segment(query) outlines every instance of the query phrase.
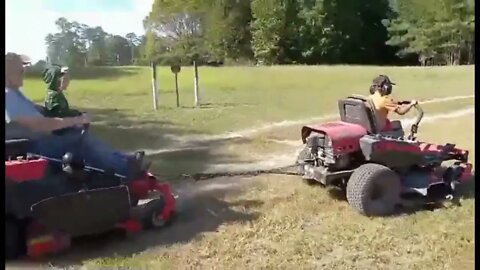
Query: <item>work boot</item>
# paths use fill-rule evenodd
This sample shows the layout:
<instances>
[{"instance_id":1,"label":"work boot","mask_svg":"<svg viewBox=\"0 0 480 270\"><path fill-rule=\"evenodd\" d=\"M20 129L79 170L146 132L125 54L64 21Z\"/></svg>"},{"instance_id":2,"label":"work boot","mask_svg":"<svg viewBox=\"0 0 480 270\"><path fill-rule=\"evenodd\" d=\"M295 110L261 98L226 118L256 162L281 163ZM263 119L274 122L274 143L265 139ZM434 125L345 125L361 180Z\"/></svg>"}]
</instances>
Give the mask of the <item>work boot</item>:
<instances>
[{"instance_id":1,"label":"work boot","mask_svg":"<svg viewBox=\"0 0 480 270\"><path fill-rule=\"evenodd\" d=\"M128 162L130 174L129 177L131 179L136 179L140 178L144 176L148 170L151 164L150 160L149 162L144 160L145 153L142 151L138 151L133 154L133 156L129 157Z\"/></svg>"},{"instance_id":2,"label":"work boot","mask_svg":"<svg viewBox=\"0 0 480 270\"><path fill-rule=\"evenodd\" d=\"M143 151L136 151L134 155L136 160L138 161L140 165L140 169L145 172L150 168L152 162L150 161L146 161L145 158L145 152Z\"/></svg>"}]
</instances>

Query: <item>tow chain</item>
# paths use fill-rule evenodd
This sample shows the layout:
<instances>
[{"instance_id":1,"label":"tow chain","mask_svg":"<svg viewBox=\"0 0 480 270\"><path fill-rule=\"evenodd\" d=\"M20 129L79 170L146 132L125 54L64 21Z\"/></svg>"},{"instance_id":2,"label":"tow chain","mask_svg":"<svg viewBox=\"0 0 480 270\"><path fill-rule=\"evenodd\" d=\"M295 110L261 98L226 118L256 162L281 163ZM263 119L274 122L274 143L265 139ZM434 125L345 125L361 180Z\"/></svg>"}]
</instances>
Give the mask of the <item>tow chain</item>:
<instances>
[{"instance_id":1,"label":"tow chain","mask_svg":"<svg viewBox=\"0 0 480 270\"><path fill-rule=\"evenodd\" d=\"M195 181L200 181L205 180L222 177L246 176L255 176L268 174L285 175L291 175L298 176L299 174L298 172L286 171L299 165L295 164L266 170L253 170L247 171L229 172L207 173L183 174L175 176L170 176L167 178L180 179L178 178L187 179L191 179ZM156 175L161 175L159 174L153 173Z\"/></svg>"}]
</instances>

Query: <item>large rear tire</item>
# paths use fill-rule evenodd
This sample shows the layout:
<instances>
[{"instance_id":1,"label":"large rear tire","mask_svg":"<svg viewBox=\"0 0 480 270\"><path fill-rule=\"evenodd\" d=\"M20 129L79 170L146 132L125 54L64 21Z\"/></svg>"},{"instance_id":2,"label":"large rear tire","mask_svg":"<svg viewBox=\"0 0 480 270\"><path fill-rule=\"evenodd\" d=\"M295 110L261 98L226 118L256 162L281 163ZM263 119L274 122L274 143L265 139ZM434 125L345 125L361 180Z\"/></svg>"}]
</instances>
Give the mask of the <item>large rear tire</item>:
<instances>
[{"instance_id":1,"label":"large rear tire","mask_svg":"<svg viewBox=\"0 0 480 270\"><path fill-rule=\"evenodd\" d=\"M382 165L370 163L361 166L353 172L347 184L346 194L348 203L360 213L369 216L383 216L393 214L400 201L401 185L399 176L392 170Z\"/></svg>"}]
</instances>

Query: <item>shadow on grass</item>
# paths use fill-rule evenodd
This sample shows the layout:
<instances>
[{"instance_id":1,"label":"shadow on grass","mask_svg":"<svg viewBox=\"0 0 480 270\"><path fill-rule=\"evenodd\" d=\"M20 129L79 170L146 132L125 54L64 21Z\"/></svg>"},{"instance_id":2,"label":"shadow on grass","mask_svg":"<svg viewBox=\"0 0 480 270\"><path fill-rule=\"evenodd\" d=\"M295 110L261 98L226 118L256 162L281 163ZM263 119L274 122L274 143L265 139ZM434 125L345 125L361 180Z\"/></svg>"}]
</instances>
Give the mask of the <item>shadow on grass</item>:
<instances>
[{"instance_id":1,"label":"shadow on grass","mask_svg":"<svg viewBox=\"0 0 480 270\"><path fill-rule=\"evenodd\" d=\"M181 108L186 109L205 109L224 108L243 107L251 107L256 106L255 104L251 104L245 103L246 104L238 103L227 103L229 102L222 103L218 102L220 103L203 103L198 106L199 107L193 106L181 106Z\"/></svg>"},{"instance_id":2,"label":"shadow on grass","mask_svg":"<svg viewBox=\"0 0 480 270\"><path fill-rule=\"evenodd\" d=\"M263 202L256 200L248 200L226 201L224 196L241 193L243 189L236 185L230 185L225 181L219 185L229 186L215 189L205 182L200 184L207 189L196 193L189 190L179 199L176 217L168 227L156 230L147 231L134 235L126 236L121 232L112 232L98 236L94 236L79 238L74 241L71 248L62 255L58 255L49 259L51 264L58 267L81 264L88 260L124 257L129 257L140 252L146 251L159 252L152 248L168 247L173 244L186 243L199 238L205 233L216 232L222 224L231 223L244 223L256 220L260 214L250 210L261 206ZM239 211L234 208L245 209Z\"/></svg>"},{"instance_id":3,"label":"shadow on grass","mask_svg":"<svg viewBox=\"0 0 480 270\"><path fill-rule=\"evenodd\" d=\"M115 109L81 108L80 110L90 113L95 118L90 128L91 134L121 151L131 152L137 150L146 150L148 160L152 161L151 171L155 174L161 177L171 179L184 174L190 174L202 172L211 164L222 163L240 163L239 157L234 155L228 154L219 149L230 143L248 143L252 140L244 138L236 138L230 139L220 138L213 140L203 140L200 138L195 141L192 140L185 142L176 138L183 136L202 133L196 130L182 128L169 121L146 119L137 119ZM178 151L171 150L173 149L186 148Z\"/></svg>"},{"instance_id":4,"label":"shadow on grass","mask_svg":"<svg viewBox=\"0 0 480 270\"><path fill-rule=\"evenodd\" d=\"M91 114L94 120L89 130L91 134L119 150L130 151L146 148L155 147L166 147L171 146L174 142L170 137L180 135L196 131L190 130L186 130L168 121L136 119L116 109L82 108L78 110Z\"/></svg>"}]
</instances>

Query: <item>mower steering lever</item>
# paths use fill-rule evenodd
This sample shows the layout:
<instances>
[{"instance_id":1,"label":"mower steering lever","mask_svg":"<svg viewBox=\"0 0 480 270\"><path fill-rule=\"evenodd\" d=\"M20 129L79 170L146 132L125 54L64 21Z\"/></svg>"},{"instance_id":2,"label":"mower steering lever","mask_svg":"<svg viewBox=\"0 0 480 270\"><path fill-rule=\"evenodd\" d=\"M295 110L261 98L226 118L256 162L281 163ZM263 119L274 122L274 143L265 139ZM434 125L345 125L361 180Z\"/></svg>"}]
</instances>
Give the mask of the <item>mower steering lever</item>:
<instances>
[{"instance_id":1,"label":"mower steering lever","mask_svg":"<svg viewBox=\"0 0 480 270\"><path fill-rule=\"evenodd\" d=\"M415 121L413 125L412 123L410 134L408 137L409 140L416 140L416 135L418 131L418 127L423 117L424 113L423 109L421 108L419 104L415 104L414 107L416 109L418 113Z\"/></svg>"}]
</instances>

